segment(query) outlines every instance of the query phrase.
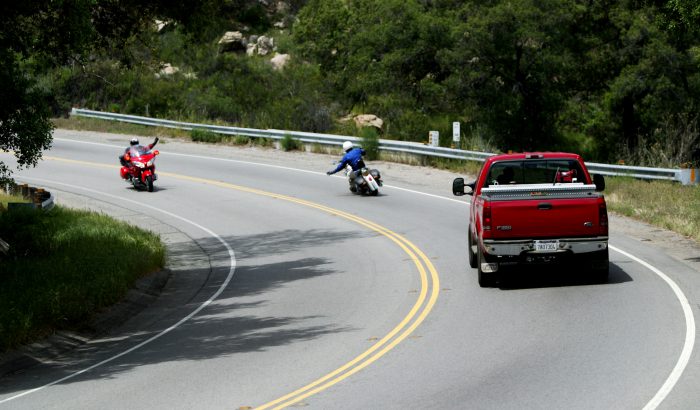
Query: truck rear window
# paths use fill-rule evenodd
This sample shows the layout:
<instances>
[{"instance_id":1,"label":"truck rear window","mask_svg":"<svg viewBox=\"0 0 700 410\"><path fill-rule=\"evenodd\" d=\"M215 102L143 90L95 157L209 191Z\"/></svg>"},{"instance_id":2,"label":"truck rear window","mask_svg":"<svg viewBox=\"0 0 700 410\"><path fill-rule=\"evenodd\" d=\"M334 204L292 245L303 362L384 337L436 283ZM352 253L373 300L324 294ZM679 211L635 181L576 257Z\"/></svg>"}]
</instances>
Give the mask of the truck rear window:
<instances>
[{"instance_id":1,"label":"truck rear window","mask_svg":"<svg viewBox=\"0 0 700 410\"><path fill-rule=\"evenodd\" d=\"M491 165L486 185L528 184L557 183L567 183L586 182L585 177L578 161L565 159L553 159L549 160L525 160L496 162Z\"/></svg>"}]
</instances>

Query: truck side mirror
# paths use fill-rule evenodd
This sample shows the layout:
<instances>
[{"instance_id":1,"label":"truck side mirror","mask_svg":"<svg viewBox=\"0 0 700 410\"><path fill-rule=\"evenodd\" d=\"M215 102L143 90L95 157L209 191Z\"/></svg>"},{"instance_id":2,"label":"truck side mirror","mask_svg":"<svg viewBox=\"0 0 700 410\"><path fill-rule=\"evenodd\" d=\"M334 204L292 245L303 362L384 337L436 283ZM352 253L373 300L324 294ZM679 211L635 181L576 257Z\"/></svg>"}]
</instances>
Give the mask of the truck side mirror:
<instances>
[{"instance_id":1,"label":"truck side mirror","mask_svg":"<svg viewBox=\"0 0 700 410\"><path fill-rule=\"evenodd\" d=\"M603 191L605 188L605 180L603 176L604 175L597 174L593 174L593 182L596 187L596 191Z\"/></svg>"},{"instance_id":2,"label":"truck side mirror","mask_svg":"<svg viewBox=\"0 0 700 410\"><path fill-rule=\"evenodd\" d=\"M466 194L469 195L473 195L473 191L475 186L475 182L470 183L465 185L463 178L455 178L453 181L453 188L452 188L454 196L462 196ZM465 193L465 187L469 187L470 191Z\"/></svg>"},{"instance_id":3,"label":"truck side mirror","mask_svg":"<svg viewBox=\"0 0 700 410\"><path fill-rule=\"evenodd\" d=\"M462 178L455 178L453 181L452 191L455 196L463 196L465 193L464 186L465 188L464 179Z\"/></svg>"}]
</instances>

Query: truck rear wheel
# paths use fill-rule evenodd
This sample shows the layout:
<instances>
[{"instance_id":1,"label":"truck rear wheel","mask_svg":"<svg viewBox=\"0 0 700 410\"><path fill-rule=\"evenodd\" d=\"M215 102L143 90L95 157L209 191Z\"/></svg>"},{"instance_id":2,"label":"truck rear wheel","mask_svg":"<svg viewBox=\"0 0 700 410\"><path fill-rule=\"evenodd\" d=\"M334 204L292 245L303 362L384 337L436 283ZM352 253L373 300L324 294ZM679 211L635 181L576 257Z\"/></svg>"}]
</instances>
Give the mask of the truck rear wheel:
<instances>
[{"instance_id":1,"label":"truck rear wheel","mask_svg":"<svg viewBox=\"0 0 700 410\"><path fill-rule=\"evenodd\" d=\"M603 251L600 251L596 258L593 259L591 263L591 271L593 272L594 278L596 282L603 283L607 283L609 279L609 251L607 248Z\"/></svg>"},{"instance_id":2,"label":"truck rear wheel","mask_svg":"<svg viewBox=\"0 0 700 410\"><path fill-rule=\"evenodd\" d=\"M492 287L496 285L497 279L496 273L492 272L484 272L482 269L482 264L484 261L484 256L481 250L477 249L477 258L478 280L480 287Z\"/></svg>"},{"instance_id":3,"label":"truck rear wheel","mask_svg":"<svg viewBox=\"0 0 700 410\"><path fill-rule=\"evenodd\" d=\"M469 264L471 268L477 268L477 259L475 251L474 252L475 245L473 242L472 233L471 228L469 228L468 233L468 248Z\"/></svg>"}]
</instances>

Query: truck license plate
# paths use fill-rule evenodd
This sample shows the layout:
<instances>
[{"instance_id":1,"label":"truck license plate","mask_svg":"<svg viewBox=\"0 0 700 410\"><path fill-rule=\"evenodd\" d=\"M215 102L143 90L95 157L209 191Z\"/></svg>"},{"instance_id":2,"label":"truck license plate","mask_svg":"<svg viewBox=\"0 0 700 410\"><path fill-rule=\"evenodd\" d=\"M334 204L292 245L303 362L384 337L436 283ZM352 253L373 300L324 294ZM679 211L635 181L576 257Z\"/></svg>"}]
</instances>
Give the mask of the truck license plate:
<instances>
[{"instance_id":1,"label":"truck license plate","mask_svg":"<svg viewBox=\"0 0 700 410\"><path fill-rule=\"evenodd\" d=\"M549 252L558 250L559 242L558 240L550 241L540 241L536 240L535 243L535 251L542 252Z\"/></svg>"}]
</instances>

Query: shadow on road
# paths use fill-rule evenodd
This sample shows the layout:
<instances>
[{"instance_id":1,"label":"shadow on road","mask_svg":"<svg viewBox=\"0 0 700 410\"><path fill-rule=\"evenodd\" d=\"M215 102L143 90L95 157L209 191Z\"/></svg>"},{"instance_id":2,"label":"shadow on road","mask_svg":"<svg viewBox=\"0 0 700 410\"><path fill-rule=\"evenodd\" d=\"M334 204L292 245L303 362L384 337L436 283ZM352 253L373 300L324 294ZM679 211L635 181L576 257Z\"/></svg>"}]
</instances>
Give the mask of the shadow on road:
<instances>
[{"instance_id":1,"label":"shadow on road","mask_svg":"<svg viewBox=\"0 0 700 410\"><path fill-rule=\"evenodd\" d=\"M285 230L249 236L232 236L223 238L235 251L237 265L234 276L222 294L199 313L172 331L134 351L61 384L68 384L85 380L111 378L140 366L177 361L198 361L248 352L262 351L270 348L313 339L329 334L354 330L334 323L332 319L317 315L264 316L256 314L256 309L274 301L268 300L268 292L295 281L306 280L336 273L330 266L332 261L321 256L299 257L305 255L319 255L317 250L321 245L354 246L355 240L375 236L371 233L311 229L307 230ZM37 380L42 380L46 383L63 378L131 348L160 333L193 311L216 291L227 276L230 269L228 252L220 242L213 238L197 239L197 244L204 252L211 269L189 269L175 270L172 276L196 276L197 289L166 289L154 305L165 304L164 299L173 298L178 303L172 303L162 312L153 313L154 307L144 309L140 315L152 318L142 329L128 321L118 328L57 357L51 357L51 364L34 366L0 378L0 395L38 387ZM169 246L169 252L181 252L184 262L193 258L192 245L174 243ZM274 256L275 262L263 263L269 256ZM30 372L29 377L22 377L23 372ZM51 374L45 378L39 374Z\"/></svg>"},{"instance_id":2,"label":"shadow on road","mask_svg":"<svg viewBox=\"0 0 700 410\"><path fill-rule=\"evenodd\" d=\"M633 279L619 267L616 264L610 263L609 268L609 277L607 281L603 282L597 280L591 272L583 269L561 266L522 266L505 270L503 272L499 286L502 290L514 290L536 288L599 285L610 285L631 282Z\"/></svg>"}]
</instances>

